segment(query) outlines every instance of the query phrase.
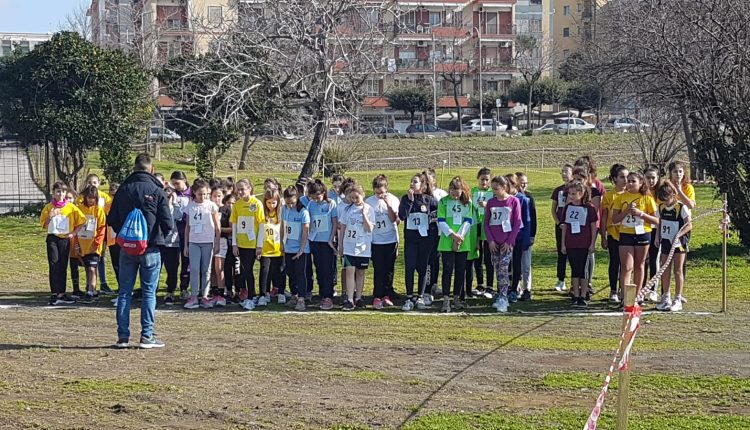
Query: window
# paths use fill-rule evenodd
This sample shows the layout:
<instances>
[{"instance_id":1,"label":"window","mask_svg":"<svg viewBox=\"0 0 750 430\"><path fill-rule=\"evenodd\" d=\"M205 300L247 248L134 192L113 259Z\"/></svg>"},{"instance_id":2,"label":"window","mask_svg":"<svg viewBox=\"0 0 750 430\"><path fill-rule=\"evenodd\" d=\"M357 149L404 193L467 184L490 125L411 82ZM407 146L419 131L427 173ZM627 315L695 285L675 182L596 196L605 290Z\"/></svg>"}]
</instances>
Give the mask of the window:
<instances>
[{"instance_id":1,"label":"window","mask_svg":"<svg viewBox=\"0 0 750 430\"><path fill-rule=\"evenodd\" d=\"M570 29L568 27L564 27L566 28L563 28L563 37L566 38L570 37Z\"/></svg>"},{"instance_id":2,"label":"window","mask_svg":"<svg viewBox=\"0 0 750 430\"><path fill-rule=\"evenodd\" d=\"M223 20L223 11L221 6L208 6L208 19L209 23L214 25L221 24Z\"/></svg>"},{"instance_id":3,"label":"window","mask_svg":"<svg viewBox=\"0 0 750 430\"><path fill-rule=\"evenodd\" d=\"M365 84L365 91L367 96L374 97L380 96L380 81L375 79L368 79Z\"/></svg>"},{"instance_id":4,"label":"window","mask_svg":"<svg viewBox=\"0 0 750 430\"><path fill-rule=\"evenodd\" d=\"M3 40L1 45L0 48L0 56L10 56L12 53L13 48L12 46L12 42L9 40Z\"/></svg>"},{"instance_id":5,"label":"window","mask_svg":"<svg viewBox=\"0 0 750 430\"><path fill-rule=\"evenodd\" d=\"M168 57L170 60L178 57L181 56L182 52L182 43L180 42L173 42L169 44Z\"/></svg>"},{"instance_id":6,"label":"window","mask_svg":"<svg viewBox=\"0 0 750 430\"><path fill-rule=\"evenodd\" d=\"M565 16L569 16L570 14L570 6L568 5L564 5L563 8L563 15Z\"/></svg>"},{"instance_id":7,"label":"window","mask_svg":"<svg viewBox=\"0 0 750 430\"><path fill-rule=\"evenodd\" d=\"M582 12L583 7L581 3L578 3L577 6L577 12Z\"/></svg>"},{"instance_id":8,"label":"window","mask_svg":"<svg viewBox=\"0 0 750 430\"><path fill-rule=\"evenodd\" d=\"M498 15L495 13L486 13L486 19L485 34L499 34L498 21Z\"/></svg>"},{"instance_id":9,"label":"window","mask_svg":"<svg viewBox=\"0 0 750 430\"><path fill-rule=\"evenodd\" d=\"M570 50L566 49L564 50L563 51L563 58L566 59L568 58L570 54Z\"/></svg>"},{"instance_id":10,"label":"window","mask_svg":"<svg viewBox=\"0 0 750 430\"><path fill-rule=\"evenodd\" d=\"M19 43L19 47L21 51L21 52L26 53L30 52L30 45L29 41L22 41Z\"/></svg>"},{"instance_id":11,"label":"window","mask_svg":"<svg viewBox=\"0 0 750 430\"><path fill-rule=\"evenodd\" d=\"M440 26L441 26L442 22L442 16L441 12L429 12L429 22L431 27Z\"/></svg>"}]
</instances>

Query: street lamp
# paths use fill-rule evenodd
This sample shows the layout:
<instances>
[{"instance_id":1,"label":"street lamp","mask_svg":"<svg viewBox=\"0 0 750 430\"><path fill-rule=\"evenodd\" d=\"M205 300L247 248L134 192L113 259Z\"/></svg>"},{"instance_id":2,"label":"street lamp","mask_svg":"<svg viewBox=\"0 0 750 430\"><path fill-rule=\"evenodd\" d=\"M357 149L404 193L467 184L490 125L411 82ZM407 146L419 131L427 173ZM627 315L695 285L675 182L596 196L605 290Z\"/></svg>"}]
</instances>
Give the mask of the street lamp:
<instances>
[{"instance_id":1,"label":"street lamp","mask_svg":"<svg viewBox=\"0 0 750 430\"><path fill-rule=\"evenodd\" d=\"M483 58L482 53L482 34L481 30L482 26L482 15L483 9L480 5L479 9L478 20L479 28L474 27L477 31L478 37L478 49L479 53L478 57L479 93L479 120L480 126L479 130L484 132L483 125L483 101L482 78L482 62Z\"/></svg>"}]
</instances>

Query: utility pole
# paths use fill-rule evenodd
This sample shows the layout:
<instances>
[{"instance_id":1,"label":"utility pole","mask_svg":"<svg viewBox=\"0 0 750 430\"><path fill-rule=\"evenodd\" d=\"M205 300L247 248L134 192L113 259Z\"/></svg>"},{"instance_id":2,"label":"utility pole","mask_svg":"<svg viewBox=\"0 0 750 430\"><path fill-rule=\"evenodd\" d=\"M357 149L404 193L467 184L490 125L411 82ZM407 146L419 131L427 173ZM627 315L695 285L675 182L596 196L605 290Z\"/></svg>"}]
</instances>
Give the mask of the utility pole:
<instances>
[{"instance_id":1,"label":"utility pole","mask_svg":"<svg viewBox=\"0 0 750 430\"><path fill-rule=\"evenodd\" d=\"M482 50L482 17L483 9L480 5L478 18L479 28L477 29L478 39L478 49L479 53L478 58L478 67L479 83L478 87L479 93L479 112L480 126L479 130L484 132L483 123L483 101L482 78L482 63L483 59Z\"/></svg>"}]
</instances>

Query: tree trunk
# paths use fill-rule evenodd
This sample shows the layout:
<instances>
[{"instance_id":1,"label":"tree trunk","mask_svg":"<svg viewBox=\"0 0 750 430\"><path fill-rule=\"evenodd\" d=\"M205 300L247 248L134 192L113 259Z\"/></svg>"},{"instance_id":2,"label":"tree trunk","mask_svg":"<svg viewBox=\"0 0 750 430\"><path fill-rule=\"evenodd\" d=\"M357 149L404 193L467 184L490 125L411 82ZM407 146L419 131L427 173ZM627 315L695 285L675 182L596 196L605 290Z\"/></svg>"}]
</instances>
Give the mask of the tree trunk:
<instances>
[{"instance_id":1,"label":"tree trunk","mask_svg":"<svg viewBox=\"0 0 750 430\"><path fill-rule=\"evenodd\" d=\"M410 111L410 121L413 126L414 123L415 115L415 111Z\"/></svg>"},{"instance_id":2,"label":"tree trunk","mask_svg":"<svg viewBox=\"0 0 750 430\"><path fill-rule=\"evenodd\" d=\"M248 129L244 129L244 137L243 144L240 157L238 169L241 170L247 170L246 162L250 147L257 141L257 137L251 141L251 131Z\"/></svg>"},{"instance_id":3,"label":"tree trunk","mask_svg":"<svg viewBox=\"0 0 750 430\"><path fill-rule=\"evenodd\" d=\"M527 107L528 110L527 115L527 122L526 129L529 130L532 128L531 121L532 115L532 111L531 104L532 106L533 85L529 85L529 97Z\"/></svg>"},{"instance_id":4,"label":"tree trunk","mask_svg":"<svg viewBox=\"0 0 750 430\"><path fill-rule=\"evenodd\" d=\"M459 102L458 89L458 84L454 82L453 89L454 101L456 105L458 118L458 127L459 135L463 137L462 122L462 110Z\"/></svg>"},{"instance_id":5,"label":"tree trunk","mask_svg":"<svg viewBox=\"0 0 750 430\"><path fill-rule=\"evenodd\" d=\"M307 156L299 176L299 178L305 178L312 177L317 171L319 167L324 143L328 133L329 117L323 106L317 107L316 118L316 123L314 136Z\"/></svg>"},{"instance_id":6,"label":"tree trunk","mask_svg":"<svg viewBox=\"0 0 750 430\"><path fill-rule=\"evenodd\" d=\"M683 105L680 110L681 119L683 130L688 151L688 156L690 165L691 177L694 179L699 179L700 175L699 168L695 152L694 141L689 121L685 107Z\"/></svg>"}]
</instances>

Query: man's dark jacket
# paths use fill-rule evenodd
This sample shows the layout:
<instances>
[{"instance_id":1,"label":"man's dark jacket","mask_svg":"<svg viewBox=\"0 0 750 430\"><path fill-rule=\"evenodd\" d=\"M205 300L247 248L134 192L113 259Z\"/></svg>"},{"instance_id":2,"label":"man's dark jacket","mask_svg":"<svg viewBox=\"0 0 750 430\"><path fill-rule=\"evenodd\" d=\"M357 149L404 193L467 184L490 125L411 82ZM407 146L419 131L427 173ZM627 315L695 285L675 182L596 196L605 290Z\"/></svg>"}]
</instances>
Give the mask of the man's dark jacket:
<instances>
[{"instance_id":1,"label":"man's dark jacket","mask_svg":"<svg viewBox=\"0 0 750 430\"><path fill-rule=\"evenodd\" d=\"M117 234L120 230L132 208L140 208L147 222L148 234L148 250L152 251L164 243L164 236L173 229L173 221L163 188L163 184L153 175L144 171L138 171L133 173L121 184L114 197L108 218L108 223Z\"/></svg>"}]
</instances>

